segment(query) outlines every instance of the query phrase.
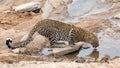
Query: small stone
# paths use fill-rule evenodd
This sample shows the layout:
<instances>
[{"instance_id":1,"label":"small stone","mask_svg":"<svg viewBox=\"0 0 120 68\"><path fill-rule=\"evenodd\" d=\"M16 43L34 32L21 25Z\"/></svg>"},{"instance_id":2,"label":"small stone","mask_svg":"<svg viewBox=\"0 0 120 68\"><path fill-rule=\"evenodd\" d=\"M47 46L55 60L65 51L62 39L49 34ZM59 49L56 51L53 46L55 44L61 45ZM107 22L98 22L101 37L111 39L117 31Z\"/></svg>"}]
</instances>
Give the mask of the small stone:
<instances>
[{"instance_id":1,"label":"small stone","mask_svg":"<svg viewBox=\"0 0 120 68\"><path fill-rule=\"evenodd\" d=\"M7 10L2 13L4 13L8 14L13 12L14 11Z\"/></svg>"},{"instance_id":2,"label":"small stone","mask_svg":"<svg viewBox=\"0 0 120 68\"><path fill-rule=\"evenodd\" d=\"M109 63L110 56L108 55L104 55L106 56L102 57L100 61L102 62L106 62Z\"/></svg>"},{"instance_id":3,"label":"small stone","mask_svg":"<svg viewBox=\"0 0 120 68\"><path fill-rule=\"evenodd\" d=\"M15 30L15 32L20 33L20 30Z\"/></svg>"},{"instance_id":4,"label":"small stone","mask_svg":"<svg viewBox=\"0 0 120 68\"><path fill-rule=\"evenodd\" d=\"M10 24L10 21L5 20L3 21L0 22L2 24Z\"/></svg>"},{"instance_id":5,"label":"small stone","mask_svg":"<svg viewBox=\"0 0 120 68\"><path fill-rule=\"evenodd\" d=\"M116 56L111 59L112 60L114 60L120 58L120 56Z\"/></svg>"},{"instance_id":6,"label":"small stone","mask_svg":"<svg viewBox=\"0 0 120 68\"><path fill-rule=\"evenodd\" d=\"M120 13L118 15L117 13L114 17L113 15L113 19L120 19Z\"/></svg>"},{"instance_id":7,"label":"small stone","mask_svg":"<svg viewBox=\"0 0 120 68\"><path fill-rule=\"evenodd\" d=\"M84 63L85 62L85 58L81 57L77 59L76 58L75 62L80 63Z\"/></svg>"}]
</instances>

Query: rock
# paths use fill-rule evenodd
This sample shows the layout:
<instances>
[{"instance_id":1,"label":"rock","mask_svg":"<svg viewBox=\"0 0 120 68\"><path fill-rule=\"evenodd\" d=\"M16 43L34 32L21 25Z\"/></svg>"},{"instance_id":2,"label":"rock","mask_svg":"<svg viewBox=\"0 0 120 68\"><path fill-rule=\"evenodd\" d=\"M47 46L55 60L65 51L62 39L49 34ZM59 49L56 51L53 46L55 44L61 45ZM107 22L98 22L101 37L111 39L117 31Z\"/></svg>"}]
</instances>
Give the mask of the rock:
<instances>
[{"instance_id":1,"label":"rock","mask_svg":"<svg viewBox=\"0 0 120 68\"><path fill-rule=\"evenodd\" d=\"M113 19L120 19L120 13L119 13L115 15L114 14Z\"/></svg>"},{"instance_id":2,"label":"rock","mask_svg":"<svg viewBox=\"0 0 120 68\"><path fill-rule=\"evenodd\" d=\"M2 13L4 13L8 14L13 12L14 11L7 10Z\"/></svg>"},{"instance_id":3,"label":"rock","mask_svg":"<svg viewBox=\"0 0 120 68\"><path fill-rule=\"evenodd\" d=\"M52 12L54 8L59 8L57 7L61 6L62 2L63 3L65 2L62 0L47 0L45 3L43 8L42 9L43 12L42 17L44 19L48 18L50 13Z\"/></svg>"},{"instance_id":4,"label":"rock","mask_svg":"<svg viewBox=\"0 0 120 68\"><path fill-rule=\"evenodd\" d=\"M76 58L75 62L79 63L83 63L87 60L85 58L81 57L77 59Z\"/></svg>"},{"instance_id":5,"label":"rock","mask_svg":"<svg viewBox=\"0 0 120 68\"><path fill-rule=\"evenodd\" d=\"M80 49L82 45L83 47L83 44L82 44L80 45L76 45L72 46L72 44L70 47L70 45L64 48L52 48L54 56L55 55L56 56L60 56L71 53Z\"/></svg>"},{"instance_id":6,"label":"rock","mask_svg":"<svg viewBox=\"0 0 120 68\"><path fill-rule=\"evenodd\" d=\"M120 56L116 56L111 59L112 60L114 60L120 58Z\"/></svg>"},{"instance_id":7,"label":"rock","mask_svg":"<svg viewBox=\"0 0 120 68\"><path fill-rule=\"evenodd\" d=\"M66 3L64 4L68 4L67 5L73 2L73 0L62 0Z\"/></svg>"},{"instance_id":8,"label":"rock","mask_svg":"<svg viewBox=\"0 0 120 68\"><path fill-rule=\"evenodd\" d=\"M89 12L95 5L96 4L96 0L91 0L93 1L89 0L74 0L76 1L72 2L72 4L69 4L68 7L68 12L71 17L76 16L80 16L84 14Z\"/></svg>"},{"instance_id":9,"label":"rock","mask_svg":"<svg viewBox=\"0 0 120 68\"><path fill-rule=\"evenodd\" d=\"M14 9L12 10L15 10L15 12L23 12L30 11L34 11L41 8L40 5L40 3L38 2L28 2L30 3L26 3L12 8Z\"/></svg>"},{"instance_id":10,"label":"rock","mask_svg":"<svg viewBox=\"0 0 120 68\"><path fill-rule=\"evenodd\" d=\"M48 0L51 5L55 8L59 7L63 2L63 0Z\"/></svg>"},{"instance_id":11,"label":"rock","mask_svg":"<svg viewBox=\"0 0 120 68\"><path fill-rule=\"evenodd\" d=\"M5 21L1 21L0 24L10 24L11 22L7 20L3 20Z\"/></svg>"},{"instance_id":12,"label":"rock","mask_svg":"<svg viewBox=\"0 0 120 68\"><path fill-rule=\"evenodd\" d=\"M110 56L108 55L104 55L106 56L102 57L100 61L102 62L106 62L109 63Z\"/></svg>"},{"instance_id":13,"label":"rock","mask_svg":"<svg viewBox=\"0 0 120 68\"><path fill-rule=\"evenodd\" d=\"M50 13L51 11L52 13L53 7L49 2L48 0L47 0L43 8L42 9L43 12L42 17L44 19L48 17Z\"/></svg>"}]
</instances>

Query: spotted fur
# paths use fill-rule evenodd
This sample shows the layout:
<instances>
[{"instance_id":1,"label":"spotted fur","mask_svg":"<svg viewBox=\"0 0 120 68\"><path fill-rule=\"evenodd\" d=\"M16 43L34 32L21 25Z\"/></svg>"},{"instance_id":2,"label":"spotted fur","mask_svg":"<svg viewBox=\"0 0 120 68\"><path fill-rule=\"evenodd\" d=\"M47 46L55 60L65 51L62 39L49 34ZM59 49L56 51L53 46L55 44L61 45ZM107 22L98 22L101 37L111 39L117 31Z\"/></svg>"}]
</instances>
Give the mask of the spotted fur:
<instances>
[{"instance_id":1,"label":"spotted fur","mask_svg":"<svg viewBox=\"0 0 120 68\"><path fill-rule=\"evenodd\" d=\"M94 47L98 47L99 46L99 42L97 37L92 33L79 27L75 27L74 25L63 23L62 22L48 19L44 19L46 20L43 20L39 22L33 27L29 33L29 34L28 38L24 41L20 43L13 48L17 48L24 47L29 43L30 43L31 39L32 41L32 36L33 36L35 32L37 32L41 35L44 36L50 40L50 44L53 45L57 42L55 41L67 41L70 43L68 44L73 44L81 41L89 43Z\"/></svg>"}]
</instances>

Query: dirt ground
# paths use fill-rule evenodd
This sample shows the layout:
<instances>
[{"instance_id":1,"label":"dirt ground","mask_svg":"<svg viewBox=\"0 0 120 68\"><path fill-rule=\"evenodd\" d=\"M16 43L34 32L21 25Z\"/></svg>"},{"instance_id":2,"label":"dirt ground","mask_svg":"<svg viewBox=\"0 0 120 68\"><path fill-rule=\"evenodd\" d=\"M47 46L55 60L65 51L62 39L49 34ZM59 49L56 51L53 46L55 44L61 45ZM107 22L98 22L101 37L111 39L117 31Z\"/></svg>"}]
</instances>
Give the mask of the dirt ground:
<instances>
[{"instance_id":1,"label":"dirt ground","mask_svg":"<svg viewBox=\"0 0 120 68\"><path fill-rule=\"evenodd\" d=\"M48 67L57 68L77 68L112 68L119 68L120 66L120 58L118 57L112 60L113 59L108 59L109 63L105 61L106 62L100 62L102 61L96 62L94 62L89 59L90 61L85 62L85 61L82 64L82 60L84 59L80 59L72 57L72 59L67 56L52 56L54 55L48 56L40 55L38 52L45 43L41 43L43 42L47 42L44 40L38 44L40 45L36 44L41 48L36 48L38 47L33 45L35 44L33 42L32 45L34 46L29 47L26 48L26 52L23 53L25 54L17 54L13 52L13 51L9 49L5 46L5 42L6 38L11 38L15 41L13 42L18 42L21 38L22 37L27 34L34 25L36 23L41 20L41 13L35 14L34 13L30 14L26 12L27 13L1 13L0 11L0 67L3 68L23 68L33 68L31 67L39 68L37 67L46 68L50 68ZM106 18L117 12L119 7L116 7L117 5L112 7L115 7L110 9L109 12L105 12L96 14L92 16L90 17L92 18L80 18L80 22L73 24L74 25L78 27L82 27L82 28L90 31L96 34L103 31L104 30L108 28L112 29L115 32L106 32L108 33L106 34L115 39L120 40L119 36L120 28L120 27L113 24L110 19L108 19ZM105 17L104 19L102 18L101 17L101 16ZM96 16L99 18L94 18ZM101 58L100 58L97 60L101 60ZM102 41L104 41L103 38ZM85 60L89 60L87 59L86 59ZM99 38L101 38L100 36Z\"/></svg>"},{"instance_id":2,"label":"dirt ground","mask_svg":"<svg viewBox=\"0 0 120 68\"><path fill-rule=\"evenodd\" d=\"M36 47L33 46L31 50L29 48L28 46L28 50L30 51L25 52L25 54L17 54L7 48L3 43L7 37L11 37L16 40L16 39L20 39L23 36L28 33L30 28L34 25L36 20L38 20L38 16L36 15L29 15L31 16L26 15L22 14L24 15L20 15L24 17L20 18L19 19L19 15L14 14L10 15L12 14L5 15L7 14L2 14L6 16L3 17L5 18L1 17L1 22L5 21L9 21L10 22L2 23L0 24L1 28L1 32L0 35L1 39L0 56L1 68L3 65L3 68L4 68L4 64L8 63L7 67L8 66L10 66L12 68L12 66L8 64L12 64L14 67L14 65L23 67L24 68L32 66L30 65L34 66L39 67L43 66L41 67L46 67L46 68L52 65L57 65L53 67L55 67L60 65L61 66L65 67L69 67L69 63L70 65L71 63L73 67L78 67L82 65L80 61L80 65L77 59L73 57L72 59L67 57L68 56L62 56L58 57L54 56L45 56L37 54L37 57L35 54L34 56ZM104 28L110 27L111 29L112 25L109 20L99 19L90 19L84 20L84 18L81 22L83 23L78 23L72 24L78 27L82 27L83 28L91 31L92 32L96 32L94 33L101 32L99 31L106 29ZM84 65L86 65L90 67L99 66L105 62L96 63L95 61L94 63L92 62L89 66L88 62L85 62ZM116 67L111 63L115 60L110 60L110 64L108 64L106 65L111 66ZM18 17L18 20L15 21L14 18ZM22 28L26 25L30 25L28 26L25 27L27 28ZM63 66L67 64L68 66ZM115 64L119 65L118 64L119 62ZM16 21L18 22L16 25ZM43 46L41 45L43 44L39 45L39 46ZM11 16L11 18L8 17ZM7 35L5 36L4 36L5 34ZM32 53L27 53L30 52ZM44 66L42 65L45 64ZM10 21L11 19L11 23ZM99 25L98 23L99 21ZM5 33L9 33L7 34ZM106 64L106 62L104 63ZM93 25L90 25L91 24ZM95 27L92 27L93 26ZM116 30L117 32L117 29ZM16 34L13 34L14 33ZM17 36L14 36L15 35ZM46 66L47 65L49 66Z\"/></svg>"}]
</instances>

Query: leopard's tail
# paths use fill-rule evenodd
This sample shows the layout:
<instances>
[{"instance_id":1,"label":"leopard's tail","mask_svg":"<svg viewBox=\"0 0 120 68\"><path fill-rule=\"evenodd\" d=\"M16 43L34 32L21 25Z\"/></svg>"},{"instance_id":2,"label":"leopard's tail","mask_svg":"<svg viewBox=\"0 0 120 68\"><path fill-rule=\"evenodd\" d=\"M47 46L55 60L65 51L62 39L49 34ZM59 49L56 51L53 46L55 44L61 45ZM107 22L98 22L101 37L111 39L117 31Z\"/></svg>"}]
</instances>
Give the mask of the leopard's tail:
<instances>
[{"instance_id":1,"label":"leopard's tail","mask_svg":"<svg viewBox=\"0 0 120 68\"><path fill-rule=\"evenodd\" d=\"M31 30L29 33L29 34L26 40L18 43L16 44L10 45L9 43L9 45L11 48L12 49L20 48L28 46L26 45L28 44L32 41L32 37L37 30L37 25L39 24L36 24ZM7 46L8 46L8 45L7 44ZM13 45L14 45L14 46L13 47Z\"/></svg>"}]
</instances>

